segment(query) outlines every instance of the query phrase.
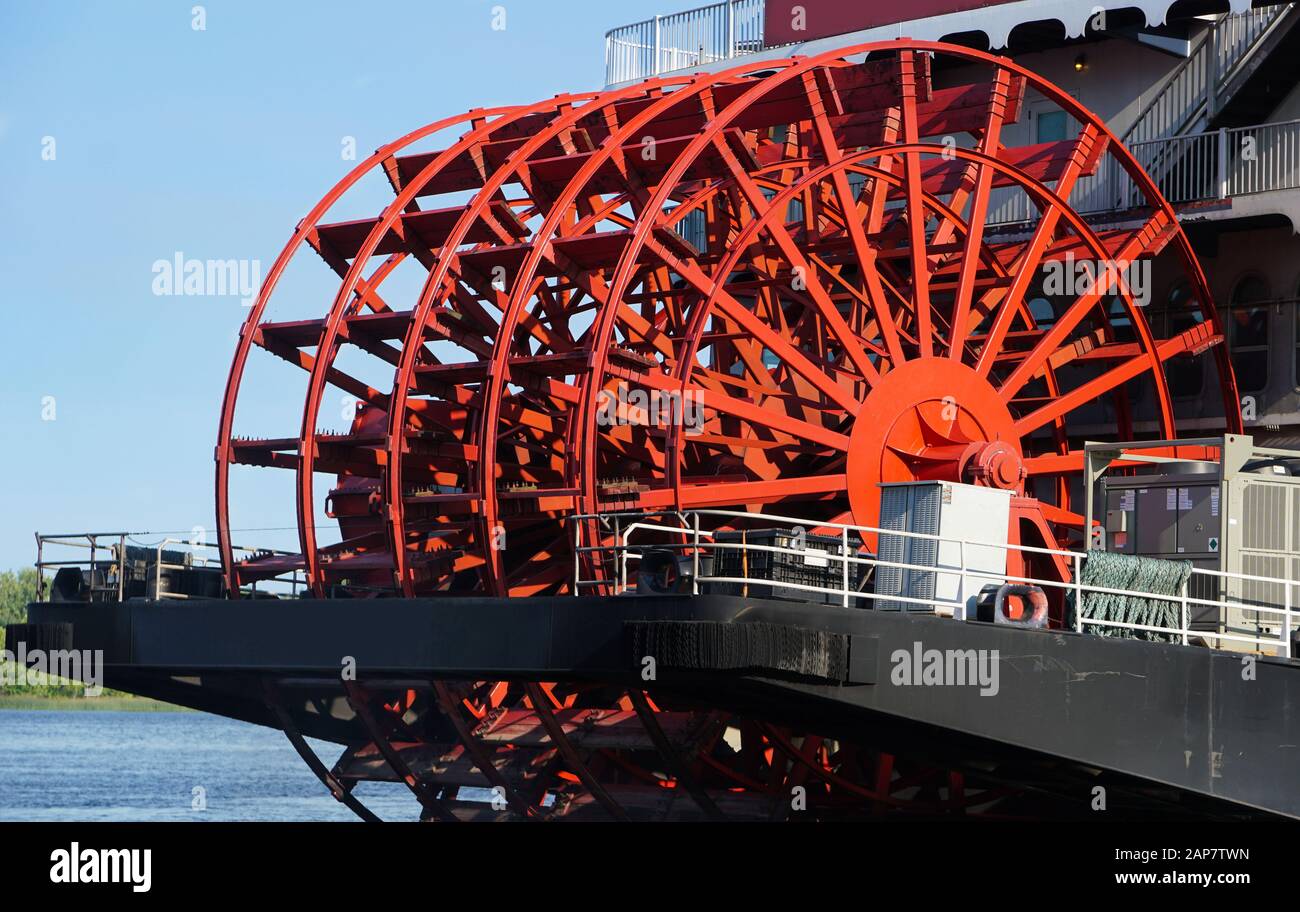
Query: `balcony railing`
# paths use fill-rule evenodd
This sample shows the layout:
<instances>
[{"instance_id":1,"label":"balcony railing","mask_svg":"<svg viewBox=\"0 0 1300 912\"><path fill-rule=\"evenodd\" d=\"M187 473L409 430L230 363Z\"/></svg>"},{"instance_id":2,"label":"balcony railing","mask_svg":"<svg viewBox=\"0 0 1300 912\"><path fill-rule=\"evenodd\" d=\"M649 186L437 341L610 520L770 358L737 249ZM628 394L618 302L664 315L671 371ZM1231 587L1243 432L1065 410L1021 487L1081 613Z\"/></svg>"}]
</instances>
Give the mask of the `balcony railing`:
<instances>
[{"instance_id":1,"label":"balcony railing","mask_svg":"<svg viewBox=\"0 0 1300 912\"><path fill-rule=\"evenodd\" d=\"M763 48L763 20L765 0L725 0L719 3L679 13L661 16L613 29L606 36L606 83L610 85L652 77L663 73L689 69L755 52Z\"/></svg>"},{"instance_id":2,"label":"balcony railing","mask_svg":"<svg viewBox=\"0 0 1300 912\"><path fill-rule=\"evenodd\" d=\"M1300 119L1184 135L1129 145L1131 152L1156 183L1167 200L1177 205L1231 199L1269 192L1300 189ZM1083 215L1128 210L1141 202L1137 189L1114 159L1107 157L1095 174L1080 180L1069 197L1073 207ZM1035 220L1037 210L1025 193L1018 189L996 190L989 216L989 225L1008 225Z\"/></svg>"},{"instance_id":3,"label":"balcony railing","mask_svg":"<svg viewBox=\"0 0 1300 912\"><path fill-rule=\"evenodd\" d=\"M739 57L764 49L764 0L725 0L714 4L617 27L606 34L606 84L615 85ZM1227 15L1214 24L1145 110L1128 141L1152 139L1192 126L1187 122L1198 111L1212 105L1215 94L1253 50L1258 40L1292 8L1289 4Z\"/></svg>"},{"instance_id":4,"label":"balcony railing","mask_svg":"<svg viewBox=\"0 0 1300 912\"><path fill-rule=\"evenodd\" d=\"M619 595L635 593L639 588L628 562L642 563L653 551L670 552L689 567L690 593L698 595L720 584L748 595L749 590L798 593L812 601L866 609L919 611L962 621L971 620L970 607L988 587L1024 584L1044 594L1061 592L1073 596L1073 629L1079 633L1128 632L1187 645L1199 640L1221 649L1247 649L1293 658L1292 632L1296 629L1295 581L1193 567L1177 594L1164 597L1145 591L1104 587L1083 581L1087 553L992 542L988 539L959 539L902 530L818 521L779 515L709 509L680 512L612 512L569 516L574 553L572 591L575 596L597 591ZM1158 600L1176 608L1176 623L1159 625L1097 617L1089 604L1100 595ZM1071 569L1071 581L1017 575L1006 570L977 569L972 556L999 552L1020 557L1050 556L1062 559ZM880 593L865 581L886 568L946 579L933 595ZM929 563L889 560L861 545L866 536L935 542L933 553L948 555ZM791 533L794 547L722 538L718 531L754 521L768 522ZM1240 601L1225 595L1206 599L1190 593L1216 591L1232 581L1239 588L1255 582L1282 596L1282 605ZM770 569L779 553L828 570L813 582L784 579ZM1223 625L1215 629L1198 629L1192 617L1210 608L1222 619L1231 610L1255 613L1255 629ZM840 543L816 551L796 534L814 527ZM729 564L739 575L714 572L722 567L721 554L728 551L741 556ZM584 527L599 529L599 540L582 531ZM600 578L583 578L599 569ZM1203 580L1213 585L1200 586L1193 580Z\"/></svg>"},{"instance_id":5,"label":"balcony railing","mask_svg":"<svg viewBox=\"0 0 1300 912\"><path fill-rule=\"evenodd\" d=\"M1127 146L1152 141L1194 130L1206 124L1227 85L1250 60L1264 37L1291 11L1293 5L1287 4L1221 16L1202 34L1187 59L1178 66L1122 137Z\"/></svg>"},{"instance_id":6,"label":"balcony railing","mask_svg":"<svg viewBox=\"0 0 1300 912\"><path fill-rule=\"evenodd\" d=\"M1195 50L1154 97L1125 136L1125 143L1172 203L1183 204L1300 188L1300 121L1171 136L1211 111L1227 80L1248 60L1260 42L1295 5L1289 4L1220 17L1202 37ZM762 50L764 0L727 0L707 6L623 26L607 32L607 83L616 84L674 71L687 70ZM1071 205L1081 213L1092 214L1124 210L1139 203L1138 190L1109 156L1095 174L1079 179L1071 195ZM988 223L994 226L1031 221L1036 210L1023 190L1006 189L995 192Z\"/></svg>"},{"instance_id":7,"label":"balcony railing","mask_svg":"<svg viewBox=\"0 0 1300 912\"><path fill-rule=\"evenodd\" d=\"M138 542L136 536L151 533L108 532L62 534L37 534L37 585L35 601L124 601L142 597L159 600L221 597L223 593L213 590L194 595L173 588L171 572L183 573L194 570L217 575L222 568L216 543L168 538L149 543ZM252 584L241 593L254 598L262 596L295 597L307 586L302 569L290 568L278 575ZM232 545L237 560L271 556L290 557L288 552ZM60 590L59 571L72 572L69 589Z\"/></svg>"}]
</instances>

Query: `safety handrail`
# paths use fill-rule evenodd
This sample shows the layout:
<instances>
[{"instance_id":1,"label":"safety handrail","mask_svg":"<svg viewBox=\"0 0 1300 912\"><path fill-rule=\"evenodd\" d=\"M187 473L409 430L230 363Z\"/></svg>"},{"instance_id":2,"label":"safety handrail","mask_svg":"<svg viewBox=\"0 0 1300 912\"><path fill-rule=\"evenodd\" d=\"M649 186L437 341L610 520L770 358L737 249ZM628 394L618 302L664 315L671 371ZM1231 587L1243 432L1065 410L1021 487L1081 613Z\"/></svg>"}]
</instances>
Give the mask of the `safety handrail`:
<instances>
[{"instance_id":1,"label":"safety handrail","mask_svg":"<svg viewBox=\"0 0 1300 912\"><path fill-rule=\"evenodd\" d=\"M762 50L764 46L764 16L765 0L724 0L706 6L667 15L661 15L612 29L606 33L606 85L638 80L668 72L706 65Z\"/></svg>"},{"instance_id":2,"label":"safety handrail","mask_svg":"<svg viewBox=\"0 0 1300 912\"><path fill-rule=\"evenodd\" d=\"M1184 133L1198 118L1211 113L1219 92L1236 74L1240 65L1251 56L1258 44L1291 9L1292 4L1249 10L1240 14L1223 14L1206 30L1190 54L1170 75L1120 138L1125 144L1152 141Z\"/></svg>"},{"instance_id":3,"label":"safety handrail","mask_svg":"<svg viewBox=\"0 0 1300 912\"><path fill-rule=\"evenodd\" d=\"M701 582L758 585L825 595L838 595L843 606L878 600L931 607L937 614L965 621L970 581L1021 583L1074 593L1075 632L1084 633L1090 628L1107 627L1164 634L1187 644L1193 636L1212 641L1221 648L1225 642L1242 642L1260 650L1277 649L1289 659L1292 654L1293 605L1291 588L1300 583L1279 578L1194 567L1177 594L1158 594L1081 582L1085 552L976 540L763 513L705 509L690 511L617 511L569 516L574 535L574 595L592 587L613 587L615 595L628 592L628 561L642 559L640 551L649 548L688 552L693 560L692 591L698 595ZM792 529L839 529L842 543L840 555L815 549L820 559L841 564L840 586L820 586L791 581L701 573L699 557L704 550L736 550L806 556L810 549L718 540L713 536L722 529L705 529L701 517L770 521ZM900 569L958 576L958 594L951 600L855 590L851 585L851 565ZM929 540L958 546L959 566L927 565L850 553L849 532ZM1074 578L1067 582L978 569L967 564L968 547L1064 557L1070 561ZM1168 627L1084 616L1085 595L1109 595L1148 599L1179 606L1180 625ZM1195 576L1266 583L1283 587L1284 607L1246 603L1223 597L1212 599L1190 595L1190 579ZM1202 630L1191 628L1191 611L1195 606L1261 613L1282 621L1277 635L1246 635L1226 630ZM614 580L582 580L580 573L582 554L611 553L618 569ZM621 531L611 544L582 544L581 527L593 521L606 522L618 516ZM631 544L631 534L642 529L686 537L682 543ZM680 525L647 521L653 517L673 516Z\"/></svg>"},{"instance_id":4,"label":"safety handrail","mask_svg":"<svg viewBox=\"0 0 1300 912\"><path fill-rule=\"evenodd\" d=\"M154 591L158 599L187 599L189 595L164 591L162 584L162 570L185 570L194 566L222 570L218 544L167 537L155 543L146 544L136 541L137 536L151 533L127 532L87 532L83 533L37 533L36 588L36 602L46 601L48 584L46 568L75 567L91 571L90 592L115 592L119 602L125 598L126 558L129 543L154 554L149 569L153 574ZM295 597L306 584L301 570L292 570L261 582L278 584L288 587L290 594ZM293 552L232 544L231 551L238 556L295 556ZM45 557L50 546L90 551L87 556L64 560L50 560ZM190 555L189 564L178 564L164 560L164 553L171 546L178 546ZM104 570L113 580L111 585L97 586L93 583L95 570ZM256 593L258 583L254 583L249 592Z\"/></svg>"}]
</instances>

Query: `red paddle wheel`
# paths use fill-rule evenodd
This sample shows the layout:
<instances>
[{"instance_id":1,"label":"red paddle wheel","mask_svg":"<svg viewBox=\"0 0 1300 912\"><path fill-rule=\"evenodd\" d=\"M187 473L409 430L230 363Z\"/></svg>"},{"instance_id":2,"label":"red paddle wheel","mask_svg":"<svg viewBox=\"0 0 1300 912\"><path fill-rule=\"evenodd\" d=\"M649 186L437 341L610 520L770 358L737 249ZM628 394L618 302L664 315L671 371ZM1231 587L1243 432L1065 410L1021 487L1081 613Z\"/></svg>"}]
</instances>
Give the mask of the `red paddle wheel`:
<instances>
[{"instance_id":1,"label":"red paddle wheel","mask_svg":"<svg viewBox=\"0 0 1300 912\"><path fill-rule=\"evenodd\" d=\"M535 595L568 593L574 565L567 516L611 510L741 509L876 526L881 482L953 478L1017 491L1016 542L1057 547L1080 543L1081 435L1124 437L1177 437L1165 363L1208 354L1217 370L1229 429L1240 430L1238 401L1215 310L1200 269L1172 208L1104 124L1069 95L1009 60L953 46L905 40L501 108L480 109L430 125L380 149L338 184L305 218L272 268L242 330L223 405L217 448L217 518L230 591L299 568L317 596ZM667 782L706 776L724 789L787 788L789 777L815 774L833 799L891 804L889 760L747 722L726 763L698 745L718 742L720 722L712 726ZM564 745L569 716L598 704L653 728L659 716L643 697L485 683L438 689L438 702L490 780L482 726L523 711ZM235 562L229 547L231 466L268 466L293 472L300 554ZM1064 293L1044 289L1047 264L1080 261L1117 268L1149 260L1189 283L1191 329L1159 336L1128 283L1104 278ZM239 398L265 395L241 382L254 348L302 368L307 390L297 429L279 437L233 437ZM342 280L324 317L271 314L273 292L302 248L310 247ZM1020 142L1026 93L1047 98L1069 114L1073 135L1047 144ZM325 222L336 208L355 207L377 174L388 180L393 198L372 218ZM324 432L320 414L331 387L358 400L356 417L343 432ZM609 810L600 785L569 744L557 761ZM598 767L646 777L644 766L606 750ZM644 403L674 402L691 420L653 421ZM323 544L316 516L323 509L338 519L339 541ZM1102 222L1078 211L1098 199L1115 208ZM540 806L512 786L511 806L535 814ZM326 498L319 476L335 478Z\"/></svg>"}]
</instances>

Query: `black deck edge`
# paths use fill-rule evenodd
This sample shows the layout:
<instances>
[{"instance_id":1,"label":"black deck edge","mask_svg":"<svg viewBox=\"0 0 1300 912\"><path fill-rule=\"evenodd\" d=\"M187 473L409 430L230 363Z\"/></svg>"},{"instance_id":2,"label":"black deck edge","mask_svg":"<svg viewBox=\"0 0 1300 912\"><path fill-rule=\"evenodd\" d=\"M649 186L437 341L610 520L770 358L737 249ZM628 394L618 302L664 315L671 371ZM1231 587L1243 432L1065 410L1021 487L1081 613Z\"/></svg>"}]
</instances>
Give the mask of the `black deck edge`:
<instances>
[{"instance_id":1,"label":"black deck edge","mask_svg":"<svg viewBox=\"0 0 1300 912\"><path fill-rule=\"evenodd\" d=\"M1300 818L1300 664L1207 649L824 605L710 595L597 598L190 601L31 605L30 624L72 624L75 648L102 650L110 680L123 680L138 688L169 681L173 702L208 700L210 709L260 675L331 681L345 660L354 660L361 676L443 679L593 680L675 690L721 706L749 706L785 718L815 718L865 736L884 726L966 743L1018 750L1136 778L1267 812ZM777 680L771 672L708 671L660 668L656 680L644 681L628 646L628 624L707 622L714 625L768 624L829 634L828 642L847 642L851 672L838 680ZM996 657L997 689L952 683L935 686L899 673L918 650ZM227 714L255 721L263 709L250 702L228 707Z\"/></svg>"}]
</instances>

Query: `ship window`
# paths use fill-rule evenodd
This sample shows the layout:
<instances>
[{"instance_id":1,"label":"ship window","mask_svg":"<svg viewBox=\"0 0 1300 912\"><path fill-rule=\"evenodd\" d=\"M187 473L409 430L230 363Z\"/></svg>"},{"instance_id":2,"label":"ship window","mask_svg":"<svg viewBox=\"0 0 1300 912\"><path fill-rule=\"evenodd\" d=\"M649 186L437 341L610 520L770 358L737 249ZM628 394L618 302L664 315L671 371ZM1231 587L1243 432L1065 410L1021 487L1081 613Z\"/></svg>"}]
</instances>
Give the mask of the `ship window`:
<instances>
[{"instance_id":1,"label":"ship window","mask_svg":"<svg viewBox=\"0 0 1300 912\"><path fill-rule=\"evenodd\" d=\"M1170 293L1165 313L1156 315L1158 325L1153 327L1159 338L1171 338L1191 329L1203 321L1204 317L1187 283L1178 283ZM1183 356L1174 356L1166 364L1166 376L1171 396L1178 398L1196 397L1202 393L1204 380L1204 360L1202 356Z\"/></svg>"},{"instance_id":2,"label":"ship window","mask_svg":"<svg viewBox=\"0 0 1300 912\"><path fill-rule=\"evenodd\" d=\"M1295 354L1295 385L1300 388L1300 288L1297 288L1295 299L1290 303L1295 316L1295 327L1296 331L1295 338L1296 347Z\"/></svg>"},{"instance_id":3,"label":"ship window","mask_svg":"<svg viewBox=\"0 0 1300 912\"><path fill-rule=\"evenodd\" d=\"M1056 110L1039 112L1036 117L1036 131L1038 143L1059 142L1066 139L1067 115L1065 111Z\"/></svg>"},{"instance_id":4,"label":"ship window","mask_svg":"<svg viewBox=\"0 0 1300 912\"><path fill-rule=\"evenodd\" d=\"M1262 278L1249 276L1238 282L1233 291L1227 320L1230 339L1233 368L1241 392L1259 392L1267 387L1268 373L1269 290Z\"/></svg>"},{"instance_id":5,"label":"ship window","mask_svg":"<svg viewBox=\"0 0 1300 912\"><path fill-rule=\"evenodd\" d=\"M1036 297L1028 302L1028 307L1036 328L1042 330L1049 328L1055 321L1055 315L1052 303L1044 297Z\"/></svg>"},{"instance_id":6,"label":"ship window","mask_svg":"<svg viewBox=\"0 0 1300 912\"><path fill-rule=\"evenodd\" d=\"M1123 297L1115 295L1108 298L1107 315L1113 340L1119 342L1133 342L1136 338L1136 334L1129 314L1128 307Z\"/></svg>"}]
</instances>

